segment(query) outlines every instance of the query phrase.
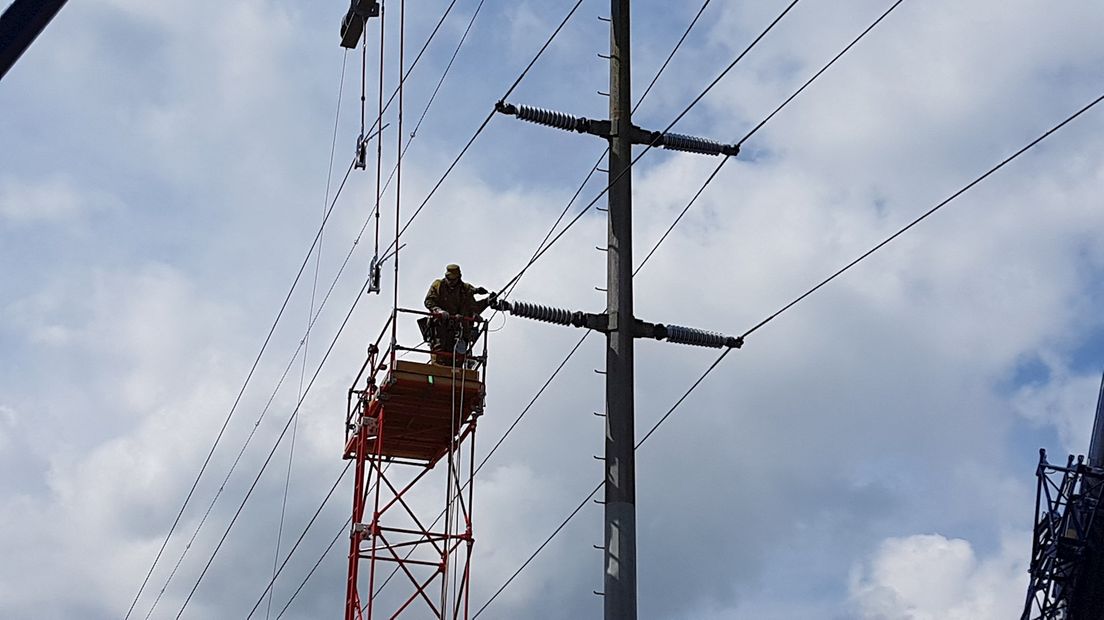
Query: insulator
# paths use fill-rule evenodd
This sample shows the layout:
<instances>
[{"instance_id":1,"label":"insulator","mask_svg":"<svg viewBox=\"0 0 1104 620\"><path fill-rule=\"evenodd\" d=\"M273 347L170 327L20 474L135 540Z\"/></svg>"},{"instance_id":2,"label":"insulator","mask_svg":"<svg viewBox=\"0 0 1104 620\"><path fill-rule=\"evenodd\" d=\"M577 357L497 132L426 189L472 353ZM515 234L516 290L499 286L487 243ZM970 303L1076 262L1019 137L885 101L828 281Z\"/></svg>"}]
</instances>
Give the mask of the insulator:
<instances>
[{"instance_id":1,"label":"insulator","mask_svg":"<svg viewBox=\"0 0 1104 620\"><path fill-rule=\"evenodd\" d=\"M568 326L572 326L572 311L566 309L550 307L531 303L514 301L510 303L511 313L516 316L541 321Z\"/></svg>"},{"instance_id":2,"label":"insulator","mask_svg":"<svg viewBox=\"0 0 1104 620\"><path fill-rule=\"evenodd\" d=\"M727 346L727 337L722 334L693 328L674 325L666 325L667 335L668 342L713 348L722 348Z\"/></svg>"},{"instance_id":3,"label":"insulator","mask_svg":"<svg viewBox=\"0 0 1104 620\"><path fill-rule=\"evenodd\" d=\"M724 148L720 143L707 139L688 135L669 133L665 133L662 144L666 149L712 155L718 155L722 153Z\"/></svg>"},{"instance_id":4,"label":"insulator","mask_svg":"<svg viewBox=\"0 0 1104 620\"><path fill-rule=\"evenodd\" d=\"M585 126L587 119L570 115L562 112L524 105L517 105L516 117L522 120L570 131L579 131Z\"/></svg>"}]
</instances>

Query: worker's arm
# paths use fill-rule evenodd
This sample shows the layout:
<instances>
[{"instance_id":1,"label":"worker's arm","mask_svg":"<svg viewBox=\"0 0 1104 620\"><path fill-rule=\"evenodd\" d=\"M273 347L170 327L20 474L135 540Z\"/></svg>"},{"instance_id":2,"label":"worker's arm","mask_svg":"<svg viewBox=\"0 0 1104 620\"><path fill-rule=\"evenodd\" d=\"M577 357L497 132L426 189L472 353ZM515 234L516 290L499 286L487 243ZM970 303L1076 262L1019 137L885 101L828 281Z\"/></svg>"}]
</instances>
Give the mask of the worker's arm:
<instances>
[{"instance_id":1,"label":"worker's arm","mask_svg":"<svg viewBox=\"0 0 1104 620\"><path fill-rule=\"evenodd\" d=\"M441 310L439 306L439 296L440 280L436 280L430 286L424 301L424 305L429 311L434 312Z\"/></svg>"},{"instance_id":2,"label":"worker's arm","mask_svg":"<svg viewBox=\"0 0 1104 620\"><path fill-rule=\"evenodd\" d=\"M472 294L473 305L475 309L475 314L478 315L482 313L491 303L491 297L481 300L474 300L474 294L488 294L488 290L484 287L477 287L471 286L470 290Z\"/></svg>"}]
</instances>

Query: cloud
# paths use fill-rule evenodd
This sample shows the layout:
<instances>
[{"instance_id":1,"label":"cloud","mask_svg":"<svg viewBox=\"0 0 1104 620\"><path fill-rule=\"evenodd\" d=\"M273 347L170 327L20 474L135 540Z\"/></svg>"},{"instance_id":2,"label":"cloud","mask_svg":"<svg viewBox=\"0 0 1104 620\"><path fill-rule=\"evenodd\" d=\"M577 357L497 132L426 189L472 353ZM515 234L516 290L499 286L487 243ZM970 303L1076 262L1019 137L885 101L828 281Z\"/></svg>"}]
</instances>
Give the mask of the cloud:
<instances>
[{"instance_id":1,"label":"cloud","mask_svg":"<svg viewBox=\"0 0 1104 620\"><path fill-rule=\"evenodd\" d=\"M0 221L7 220L8 225L49 224L70 224L77 223L105 209L117 208L119 201L105 192L91 191L78 187L71 178L61 175L57 175L33 181L9 175L0 176Z\"/></svg>"},{"instance_id":2,"label":"cloud","mask_svg":"<svg viewBox=\"0 0 1104 620\"><path fill-rule=\"evenodd\" d=\"M970 542L936 534L891 538L883 541L876 553L853 572L850 589L860 617L869 620L996 620L1014 617L1022 611L1022 602L1027 580L1023 555L1029 543L1028 532L1020 532L1003 542L1000 549L985 557L979 557Z\"/></svg>"},{"instance_id":3,"label":"cloud","mask_svg":"<svg viewBox=\"0 0 1104 620\"><path fill-rule=\"evenodd\" d=\"M301 11L282 2L199 3L167 13L147 3L117 0L64 10L0 90L0 130L15 146L0 153L3 178L0 207L0 279L0 393L19 423L1 426L3 470L16 472L0 489L1 553L21 560L0 566L0 616L116 618L129 604L235 397L318 226L342 55L335 42L336 13ZM1104 169L1095 111L748 338L648 441L637 455L641 602L651 617L985 618L1022 599L1033 464L1037 436L1056 428L1071 451L1083 443L1097 384L1082 343L1101 331L1102 217L1098 197ZM635 280L637 314L648 319L740 334L1068 113L1096 83L1098 7L1040 8L1032 3L948 2L908 3L750 141L699 200ZM473 282L495 289L520 270L603 146L600 140L495 118L404 236L399 303L414 307L446 262L460 262ZM596 333L497 452L476 483L474 602L485 601L601 478L603 435L602 337ZM292 368L157 611L178 610L295 405L314 265L311 261L139 609L144 613L198 524L285 368ZM403 165L402 216L410 215L564 11L550 3L524 2L502 13L488 4ZM888 4L871 1L831 7L801 4L675 130L728 140L764 116ZM286 530L297 534L339 469L345 390L390 312L390 270L383 295L363 297L303 405ZM601 507L593 503L515 580L484 617L570 618L599 615ZM243 616L269 573L287 455L282 445L189 607L189 618ZM774 16L768 3L713 3L638 116L638 124L661 128ZM487 414L480 420L480 455L504 432L581 333L510 317L492 337ZM373 250L374 173L352 173L324 236L316 307L366 219L369 224L310 339L304 386L355 298ZM598 117L604 107L605 70L592 52L605 48L608 27L581 13L521 85L518 100ZM575 309L604 307L606 223L593 211L525 274L516 298ZM638 261L681 210L717 160L651 151L636 167L634 221ZM709 351L641 340L637 349L637 433L648 430L713 358ZM643 1L633 18L640 59L661 60L695 9ZM290 611L293 618L333 615L343 604L345 552L339 544ZM348 515L348 486L340 490L277 587L280 606ZM349 54L332 195L359 127L359 57ZM426 100L452 47L438 41L407 85L407 119ZM97 233L76 243L51 234L52 226L76 219ZM440 0L412 19L407 51L433 25ZM382 212L382 244L389 243L395 194L386 195ZM436 508L442 489L429 485L410 499ZM75 522L82 533L57 549L56 534ZM80 165L52 176L60 151ZM602 189L597 179L582 193L583 205ZM100 195L118 196L117 208L98 207ZM1022 378L1037 359L1046 376ZM60 594L48 588L57 578L73 585ZM53 93L81 91L80 102Z\"/></svg>"}]
</instances>

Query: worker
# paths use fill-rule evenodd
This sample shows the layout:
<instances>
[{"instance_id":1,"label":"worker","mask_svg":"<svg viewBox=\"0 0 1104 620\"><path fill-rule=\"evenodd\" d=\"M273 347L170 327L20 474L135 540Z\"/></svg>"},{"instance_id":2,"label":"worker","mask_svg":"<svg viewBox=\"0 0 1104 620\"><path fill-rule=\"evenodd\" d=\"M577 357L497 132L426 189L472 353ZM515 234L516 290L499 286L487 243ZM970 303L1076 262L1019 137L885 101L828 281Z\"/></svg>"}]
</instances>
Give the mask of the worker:
<instances>
[{"instance_id":1,"label":"worker","mask_svg":"<svg viewBox=\"0 0 1104 620\"><path fill-rule=\"evenodd\" d=\"M460 265L450 263L446 268L445 277L434 281L431 285L425 297L425 307L434 314L433 321L419 321L434 353L434 361L441 364L445 357L436 353L454 353L458 344L470 345L474 332L471 321L456 321L455 317L473 319L485 310L495 297L493 294L483 300L476 300L475 295L489 294L485 287L476 287L462 280ZM463 354L467 353L469 346L463 346Z\"/></svg>"},{"instance_id":2,"label":"worker","mask_svg":"<svg viewBox=\"0 0 1104 620\"><path fill-rule=\"evenodd\" d=\"M476 294L487 294L488 290L483 287L475 287L468 283L462 281L460 265L450 263L446 268L445 278L434 280L425 298L425 307L435 314L457 315L470 318L477 316L489 305L491 298L478 301L474 298Z\"/></svg>"}]
</instances>

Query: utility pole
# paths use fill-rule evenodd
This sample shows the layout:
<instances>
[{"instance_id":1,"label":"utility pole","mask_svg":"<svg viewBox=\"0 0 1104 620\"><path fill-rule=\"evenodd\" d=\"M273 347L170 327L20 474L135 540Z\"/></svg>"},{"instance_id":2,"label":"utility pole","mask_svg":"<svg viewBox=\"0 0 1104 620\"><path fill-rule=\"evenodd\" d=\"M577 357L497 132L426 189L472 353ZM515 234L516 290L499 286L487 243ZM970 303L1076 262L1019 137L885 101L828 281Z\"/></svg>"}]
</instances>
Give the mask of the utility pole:
<instances>
[{"instance_id":1,"label":"utility pole","mask_svg":"<svg viewBox=\"0 0 1104 620\"><path fill-rule=\"evenodd\" d=\"M637 612L634 381L634 339L647 338L710 348L740 348L743 338L687 327L644 322L635 317L633 303L632 218L632 148L634 144L713 156L736 156L740 146L687 135L641 129L632 123L630 0L611 0L609 120L589 119L547 109L498 101L497 112L542 125L601 137L609 141L608 181L607 312L594 314L522 302L498 301L493 307L525 318L605 332L607 337L604 484L604 592L604 616L606 620L636 620Z\"/></svg>"},{"instance_id":2,"label":"utility pole","mask_svg":"<svg viewBox=\"0 0 1104 620\"><path fill-rule=\"evenodd\" d=\"M631 170L633 137L631 75L630 0L611 0L610 79L609 99L611 128L609 141L607 313L609 317L606 358L606 387L604 591L604 617L608 620L633 620L637 618L634 395L634 323L632 269L632 195Z\"/></svg>"}]
</instances>

